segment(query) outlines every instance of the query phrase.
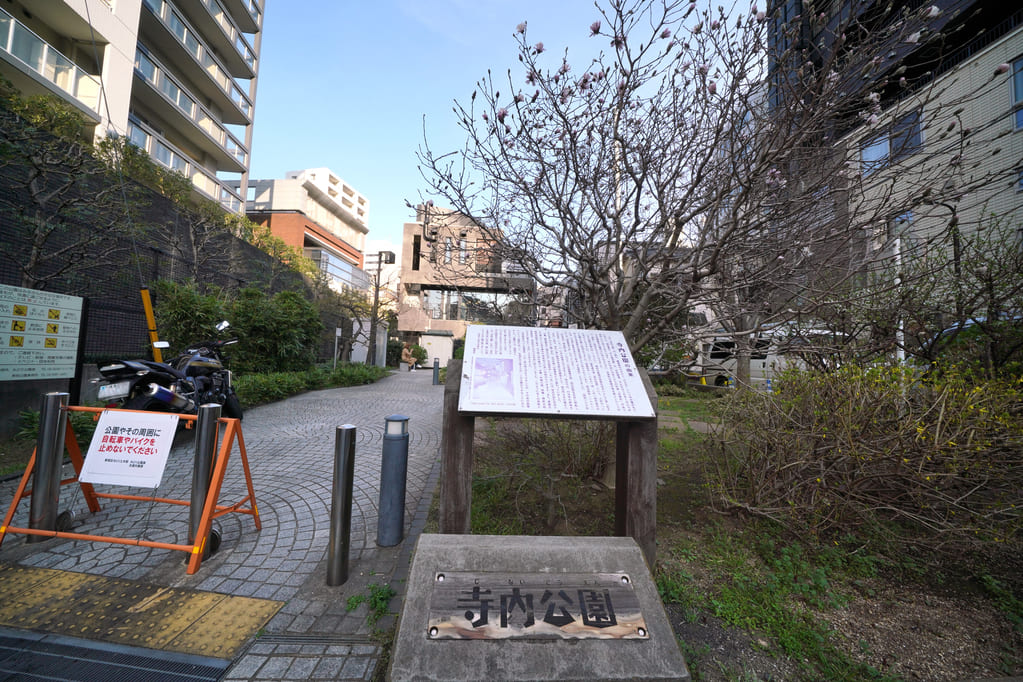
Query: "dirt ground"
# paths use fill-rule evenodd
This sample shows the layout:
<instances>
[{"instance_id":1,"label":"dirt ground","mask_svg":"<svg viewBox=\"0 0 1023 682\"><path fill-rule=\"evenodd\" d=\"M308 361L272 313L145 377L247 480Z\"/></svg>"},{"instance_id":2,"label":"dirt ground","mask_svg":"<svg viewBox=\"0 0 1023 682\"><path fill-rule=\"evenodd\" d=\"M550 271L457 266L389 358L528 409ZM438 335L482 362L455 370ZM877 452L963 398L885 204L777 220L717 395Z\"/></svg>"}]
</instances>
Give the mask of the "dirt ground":
<instances>
[{"instance_id":1,"label":"dirt ground","mask_svg":"<svg viewBox=\"0 0 1023 682\"><path fill-rule=\"evenodd\" d=\"M878 585L877 595L854 600L845 608L818 615L833 626L841 649L886 675L907 680L922 680L934 682L999 679L1006 679L1007 673L1023 677L1019 656L1023 648L1023 639L1002 614L985 602ZM723 682L735 680L772 682L807 679L797 662L786 657L768 640L727 625L718 619L704 614L694 619L678 606L669 604L666 608L675 633L684 644L687 662L696 674L693 679L710 682Z\"/></svg>"}]
</instances>

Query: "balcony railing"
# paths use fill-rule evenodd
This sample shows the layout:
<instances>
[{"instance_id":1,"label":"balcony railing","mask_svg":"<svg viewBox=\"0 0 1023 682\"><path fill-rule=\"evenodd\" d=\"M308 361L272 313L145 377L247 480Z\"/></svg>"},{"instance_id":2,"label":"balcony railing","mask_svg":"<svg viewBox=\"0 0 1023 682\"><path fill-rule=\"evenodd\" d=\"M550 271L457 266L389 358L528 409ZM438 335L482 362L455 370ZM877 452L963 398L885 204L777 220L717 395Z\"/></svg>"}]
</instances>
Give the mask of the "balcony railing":
<instances>
[{"instance_id":1,"label":"balcony railing","mask_svg":"<svg viewBox=\"0 0 1023 682\"><path fill-rule=\"evenodd\" d=\"M240 196L222 183L211 173L191 161L188 157L161 138L143 124L134 119L129 119L128 136L131 143L143 149L161 166L180 173L189 179L197 190L209 198L219 202L223 207L235 213L241 213L242 203Z\"/></svg>"},{"instance_id":2,"label":"balcony railing","mask_svg":"<svg viewBox=\"0 0 1023 682\"><path fill-rule=\"evenodd\" d=\"M252 105L248 98L234 80L212 55L176 11L163 0L144 0L144 5L150 9L153 13L176 38L186 51L190 53L244 115L249 120L252 116Z\"/></svg>"},{"instance_id":3,"label":"balcony railing","mask_svg":"<svg viewBox=\"0 0 1023 682\"><path fill-rule=\"evenodd\" d=\"M231 40L234 46L250 69L255 70L256 61L255 56L243 34L234 24L228 14L217 0L202 0L213 19L218 23Z\"/></svg>"},{"instance_id":4,"label":"balcony railing","mask_svg":"<svg viewBox=\"0 0 1023 682\"><path fill-rule=\"evenodd\" d=\"M135 70L138 75L143 78L175 105L178 110L204 131L222 148L242 165L247 167L248 161L247 150L200 105L168 76L163 68L140 48L136 52Z\"/></svg>"},{"instance_id":5,"label":"balcony railing","mask_svg":"<svg viewBox=\"0 0 1023 682\"><path fill-rule=\"evenodd\" d=\"M0 8L0 48L19 60L29 68L96 113L99 111L100 88L99 80L91 76L4 10Z\"/></svg>"}]
</instances>

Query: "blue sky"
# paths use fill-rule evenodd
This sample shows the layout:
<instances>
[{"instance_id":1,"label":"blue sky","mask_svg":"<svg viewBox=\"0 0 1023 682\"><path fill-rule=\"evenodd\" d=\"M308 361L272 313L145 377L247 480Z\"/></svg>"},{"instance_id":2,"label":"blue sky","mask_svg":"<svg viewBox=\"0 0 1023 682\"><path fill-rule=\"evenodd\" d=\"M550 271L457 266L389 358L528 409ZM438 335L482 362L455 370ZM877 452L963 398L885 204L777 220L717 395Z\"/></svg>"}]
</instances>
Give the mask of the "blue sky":
<instances>
[{"instance_id":1,"label":"blue sky","mask_svg":"<svg viewBox=\"0 0 1023 682\"><path fill-rule=\"evenodd\" d=\"M518 23L527 21L529 43L543 41L550 54L560 56L565 46L578 62L604 47L598 39L588 39L589 25L600 16L590 0L267 0L266 5L251 166L251 178L282 178L288 170L326 166L370 199L370 221L366 252L400 247L402 223L413 219L404 201L416 202L425 186L417 170L415 153L422 143L424 120L431 145L437 152L458 149L463 141L451 108L455 99L467 102L476 82L491 68L496 78L519 66L513 34Z\"/></svg>"}]
</instances>

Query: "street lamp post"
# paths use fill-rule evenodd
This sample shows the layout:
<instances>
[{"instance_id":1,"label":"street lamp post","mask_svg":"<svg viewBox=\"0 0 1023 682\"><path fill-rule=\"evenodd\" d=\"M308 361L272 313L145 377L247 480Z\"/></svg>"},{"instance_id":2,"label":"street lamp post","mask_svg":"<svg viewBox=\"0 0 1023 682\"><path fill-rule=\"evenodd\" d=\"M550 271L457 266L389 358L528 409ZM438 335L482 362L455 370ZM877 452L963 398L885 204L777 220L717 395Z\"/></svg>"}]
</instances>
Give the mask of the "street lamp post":
<instances>
[{"instance_id":1,"label":"street lamp post","mask_svg":"<svg viewBox=\"0 0 1023 682\"><path fill-rule=\"evenodd\" d=\"M367 358L367 364L376 366L376 346L379 300L381 266L383 263L392 264L395 262L395 253L388 251L380 251L377 255L377 264L373 290L373 301L372 305Z\"/></svg>"}]
</instances>

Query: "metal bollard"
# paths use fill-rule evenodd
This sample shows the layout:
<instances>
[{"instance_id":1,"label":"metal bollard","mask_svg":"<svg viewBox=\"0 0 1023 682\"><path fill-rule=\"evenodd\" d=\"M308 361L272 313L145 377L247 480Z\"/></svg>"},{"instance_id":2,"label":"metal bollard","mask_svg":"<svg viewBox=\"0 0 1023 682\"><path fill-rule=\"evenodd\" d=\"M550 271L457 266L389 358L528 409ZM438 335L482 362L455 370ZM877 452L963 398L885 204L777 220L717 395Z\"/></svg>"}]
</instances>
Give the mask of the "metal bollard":
<instances>
[{"instance_id":1,"label":"metal bollard","mask_svg":"<svg viewBox=\"0 0 1023 682\"><path fill-rule=\"evenodd\" d=\"M404 512L409 437L407 428L409 417L396 414L385 418L385 433L383 438L378 521L377 544L384 547L397 545L403 538Z\"/></svg>"},{"instance_id":2,"label":"metal bollard","mask_svg":"<svg viewBox=\"0 0 1023 682\"><path fill-rule=\"evenodd\" d=\"M62 476L63 456L65 440L69 394L61 392L52 392L44 395L40 415L36 451L36 458L33 476L33 489L30 505L29 529L56 531L57 527L60 483ZM48 540L48 536L29 535L26 542L33 543Z\"/></svg>"},{"instance_id":3,"label":"metal bollard","mask_svg":"<svg viewBox=\"0 0 1023 682\"><path fill-rule=\"evenodd\" d=\"M201 522L203 510L207 500L212 475L214 454L216 450L219 431L219 421L222 405L210 403L201 405L198 410L195 439L195 449L189 517L188 542L194 544ZM208 557L215 550L209 538L205 538L203 544L203 558Z\"/></svg>"},{"instance_id":4,"label":"metal bollard","mask_svg":"<svg viewBox=\"0 0 1023 682\"><path fill-rule=\"evenodd\" d=\"M439 358L434 358L433 365L433 385L439 385L440 383L439 377L440 375Z\"/></svg>"},{"instance_id":5,"label":"metal bollard","mask_svg":"<svg viewBox=\"0 0 1023 682\"><path fill-rule=\"evenodd\" d=\"M355 425L347 424L336 428L336 434L334 460L334 472L330 518L330 529L326 585L337 586L345 583L348 578L348 568L352 512L356 429Z\"/></svg>"}]
</instances>

